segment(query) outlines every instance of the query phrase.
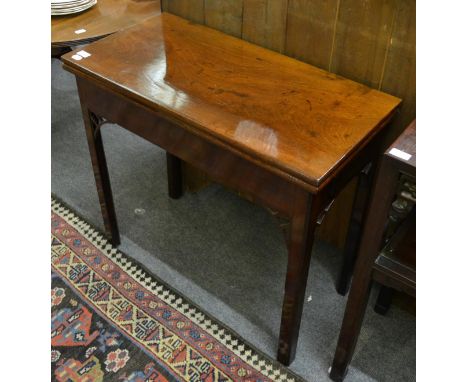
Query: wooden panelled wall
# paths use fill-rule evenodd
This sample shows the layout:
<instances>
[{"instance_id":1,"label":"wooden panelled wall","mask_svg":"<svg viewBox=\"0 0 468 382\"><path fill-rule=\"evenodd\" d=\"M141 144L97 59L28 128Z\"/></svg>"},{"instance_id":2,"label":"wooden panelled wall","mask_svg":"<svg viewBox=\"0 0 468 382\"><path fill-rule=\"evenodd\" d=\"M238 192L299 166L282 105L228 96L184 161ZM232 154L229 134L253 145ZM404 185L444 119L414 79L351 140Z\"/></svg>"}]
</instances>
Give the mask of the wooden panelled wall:
<instances>
[{"instance_id":1,"label":"wooden panelled wall","mask_svg":"<svg viewBox=\"0 0 468 382\"><path fill-rule=\"evenodd\" d=\"M415 66L416 56L416 0L162 0L162 10L208 26L295 58L402 98L403 102L400 112L393 121L389 141L395 137L415 118L416 106ZM352 181L337 200L320 230L320 237L342 248L345 239L355 185Z\"/></svg>"}]
</instances>

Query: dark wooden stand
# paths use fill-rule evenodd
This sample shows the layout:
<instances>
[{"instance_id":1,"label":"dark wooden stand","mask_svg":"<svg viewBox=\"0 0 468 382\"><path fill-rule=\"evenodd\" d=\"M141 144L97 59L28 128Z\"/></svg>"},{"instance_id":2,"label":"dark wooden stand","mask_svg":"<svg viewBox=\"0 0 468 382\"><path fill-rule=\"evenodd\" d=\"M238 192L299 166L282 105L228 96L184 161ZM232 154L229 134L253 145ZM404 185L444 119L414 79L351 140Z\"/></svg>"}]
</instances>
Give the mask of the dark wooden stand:
<instances>
[{"instance_id":1,"label":"dark wooden stand","mask_svg":"<svg viewBox=\"0 0 468 382\"><path fill-rule=\"evenodd\" d=\"M352 358L368 301L372 281L374 280L385 286L402 291L415 297L416 285L415 234L415 207L405 221L400 225L382 251L381 246L388 219L390 209L402 178L416 178L416 123L415 120L384 154L381 161L368 210L349 296L337 346L330 374L331 379L335 381L342 381L346 374L348 366ZM405 160L391 154L391 148L395 148L411 155L409 159ZM384 310L387 302L381 301ZM383 301L388 296L382 295Z\"/></svg>"}]
</instances>

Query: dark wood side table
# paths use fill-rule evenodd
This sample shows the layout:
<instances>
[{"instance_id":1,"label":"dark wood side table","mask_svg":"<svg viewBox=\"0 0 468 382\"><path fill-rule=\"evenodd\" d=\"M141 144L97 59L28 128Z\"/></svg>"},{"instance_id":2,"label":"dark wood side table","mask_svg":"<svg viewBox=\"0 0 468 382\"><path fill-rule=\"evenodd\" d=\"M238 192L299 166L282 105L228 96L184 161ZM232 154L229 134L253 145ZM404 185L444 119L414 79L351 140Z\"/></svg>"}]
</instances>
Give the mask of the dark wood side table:
<instances>
[{"instance_id":1,"label":"dark wood side table","mask_svg":"<svg viewBox=\"0 0 468 382\"><path fill-rule=\"evenodd\" d=\"M86 44L136 24L161 12L160 0L98 0L97 4L84 12L62 16L51 16L51 35L52 57L59 57L63 54L70 51L74 46Z\"/></svg>"},{"instance_id":2,"label":"dark wood side table","mask_svg":"<svg viewBox=\"0 0 468 382\"><path fill-rule=\"evenodd\" d=\"M372 281L376 281L383 285L416 296L416 277L415 206L395 231L385 246L381 249L384 233L388 227L388 219L395 196L413 199L413 195L408 195L408 183L416 182L416 121L413 121L385 153L382 158L369 204L351 287L330 375L334 381L342 381L345 376L355 348L367 305Z\"/></svg>"},{"instance_id":3,"label":"dark wood side table","mask_svg":"<svg viewBox=\"0 0 468 382\"><path fill-rule=\"evenodd\" d=\"M295 356L315 229L329 203L351 178L376 157L386 126L401 101L396 98L290 58L169 14L163 13L135 26L86 46L86 57L78 58L70 53L63 56L64 68L75 74L105 228L115 244L119 244L119 235L101 134L105 122L115 123L168 151L169 195L176 198L182 195L180 163L184 161L201 169L217 182L242 192L253 200L289 220L287 232L288 258L278 352L278 360L289 365Z\"/></svg>"}]
</instances>

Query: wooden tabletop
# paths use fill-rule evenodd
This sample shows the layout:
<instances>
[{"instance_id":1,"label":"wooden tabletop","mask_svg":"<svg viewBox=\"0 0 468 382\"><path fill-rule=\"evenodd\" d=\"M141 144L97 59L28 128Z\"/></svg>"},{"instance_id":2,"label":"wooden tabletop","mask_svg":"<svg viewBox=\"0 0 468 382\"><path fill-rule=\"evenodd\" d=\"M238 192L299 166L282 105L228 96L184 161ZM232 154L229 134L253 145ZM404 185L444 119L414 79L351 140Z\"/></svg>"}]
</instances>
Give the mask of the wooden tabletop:
<instances>
[{"instance_id":1,"label":"wooden tabletop","mask_svg":"<svg viewBox=\"0 0 468 382\"><path fill-rule=\"evenodd\" d=\"M51 34L52 46L59 47L64 46L69 47L89 42L131 26L137 24L147 18L160 13L160 0L98 0L96 5L89 9L80 13L63 16L52 16L51 25ZM85 32L79 33L74 32L83 30L84 28Z\"/></svg>"},{"instance_id":2,"label":"wooden tabletop","mask_svg":"<svg viewBox=\"0 0 468 382\"><path fill-rule=\"evenodd\" d=\"M79 60L72 59L72 52L62 57L66 68L74 72L98 80L114 90L213 140L219 141L246 157L258 163L264 162L282 171L288 176L296 177L314 186L319 186L349 157L358 150L384 125L400 103L399 99L290 58L169 14L165 13L149 19L138 25L89 45L85 49L92 56Z\"/></svg>"}]
</instances>

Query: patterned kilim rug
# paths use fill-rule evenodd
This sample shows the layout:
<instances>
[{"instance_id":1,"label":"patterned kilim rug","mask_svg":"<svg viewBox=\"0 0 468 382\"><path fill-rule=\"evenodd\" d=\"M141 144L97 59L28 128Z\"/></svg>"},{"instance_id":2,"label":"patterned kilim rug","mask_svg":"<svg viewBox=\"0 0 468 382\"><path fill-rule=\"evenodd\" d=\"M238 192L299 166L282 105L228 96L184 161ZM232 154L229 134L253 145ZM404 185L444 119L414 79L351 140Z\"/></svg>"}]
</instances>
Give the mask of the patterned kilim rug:
<instances>
[{"instance_id":1,"label":"patterned kilim rug","mask_svg":"<svg viewBox=\"0 0 468 382\"><path fill-rule=\"evenodd\" d=\"M290 382L302 380L281 365L261 353L165 284L152 276L141 266L117 250L97 231L62 204L52 198L51 250L52 268L51 294L52 298L51 324L52 366L52 380L61 382L138 381L214 381L277 381Z\"/></svg>"}]
</instances>

